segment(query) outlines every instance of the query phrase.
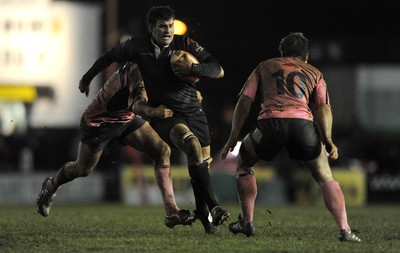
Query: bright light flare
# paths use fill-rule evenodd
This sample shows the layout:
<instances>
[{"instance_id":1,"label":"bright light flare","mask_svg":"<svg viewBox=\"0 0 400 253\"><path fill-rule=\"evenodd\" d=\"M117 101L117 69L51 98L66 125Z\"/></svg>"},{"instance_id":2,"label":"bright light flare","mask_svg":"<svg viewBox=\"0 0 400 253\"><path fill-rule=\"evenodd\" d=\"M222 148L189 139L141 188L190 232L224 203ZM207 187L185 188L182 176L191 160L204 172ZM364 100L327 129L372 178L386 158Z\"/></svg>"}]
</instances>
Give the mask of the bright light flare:
<instances>
[{"instance_id":1,"label":"bright light flare","mask_svg":"<svg viewBox=\"0 0 400 253\"><path fill-rule=\"evenodd\" d=\"M187 26L183 21L175 19L174 22L174 34L180 35L184 35L187 31Z\"/></svg>"},{"instance_id":2,"label":"bright light flare","mask_svg":"<svg viewBox=\"0 0 400 253\"><path fill-rule=\"evenodd\" d=\"M231 153L233 156L237 157L237 156L239 153L240 147L242 143L241 141L238 141L237 144L234 149Z\"/></svg>"}]
</instances>

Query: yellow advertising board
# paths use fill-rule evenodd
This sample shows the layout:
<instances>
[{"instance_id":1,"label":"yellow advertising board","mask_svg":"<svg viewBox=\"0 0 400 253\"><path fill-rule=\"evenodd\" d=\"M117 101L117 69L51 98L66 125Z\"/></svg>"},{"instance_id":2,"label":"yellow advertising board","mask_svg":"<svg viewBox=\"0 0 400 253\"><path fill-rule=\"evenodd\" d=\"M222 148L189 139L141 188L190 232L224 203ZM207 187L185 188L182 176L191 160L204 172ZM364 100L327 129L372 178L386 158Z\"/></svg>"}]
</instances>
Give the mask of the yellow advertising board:
<instances>
[{"instance_id":1,"label":"yellow advertising board","mask_svg":"<svg viewBox=\"0 0 400 253\"><path fill-rule=\"evenodd\" d=\"M339 183L342 189L346 202L346 206L361 206L366 204L367 197L367 193L366 176L364 172L357 170L358 171L341 168L334 168L332 171L334 177ZM297 203L304 204L308 204L318 202L323 204L320 188L311 176L311 174L306 170L301 170L296 173L295 178L297 190L296 193L296 199Z\"/></svg>"}]
</instances>

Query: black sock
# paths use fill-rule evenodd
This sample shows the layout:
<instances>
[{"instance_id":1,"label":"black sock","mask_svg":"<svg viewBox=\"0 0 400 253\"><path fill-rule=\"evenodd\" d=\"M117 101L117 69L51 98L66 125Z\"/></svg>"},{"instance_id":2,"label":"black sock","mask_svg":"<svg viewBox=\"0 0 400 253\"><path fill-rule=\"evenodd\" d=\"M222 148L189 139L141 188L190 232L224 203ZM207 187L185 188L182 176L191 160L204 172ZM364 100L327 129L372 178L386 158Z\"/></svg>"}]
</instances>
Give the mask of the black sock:
<instances>
[{"instance_id":1,"label":"black sock","mask_svg":"<svg viewBox=\"0 0 400 253\"><path fill-rule=\"evenodd\" d=\"M203 162L203 163L199 165L189 166L189 174L191 178L195 183L202 195L209 209L210 210L219 204L215 198L213 191L211 187L211 180L207 162Z\"/></svg>"},{"instance_id":2,"label":"black sock","mask_svg":"<svg viewBox=\"0 0 400 253\"><path fill-rule=\"evenodd\" d=\"M195 199L196 211L196 215L198 215L204 217L208 217L208 215L209 211L206 203L203 197L200 189L196 183L192 178L191 181L190 180L192 186Z\"/></svg>"}]
</instances>

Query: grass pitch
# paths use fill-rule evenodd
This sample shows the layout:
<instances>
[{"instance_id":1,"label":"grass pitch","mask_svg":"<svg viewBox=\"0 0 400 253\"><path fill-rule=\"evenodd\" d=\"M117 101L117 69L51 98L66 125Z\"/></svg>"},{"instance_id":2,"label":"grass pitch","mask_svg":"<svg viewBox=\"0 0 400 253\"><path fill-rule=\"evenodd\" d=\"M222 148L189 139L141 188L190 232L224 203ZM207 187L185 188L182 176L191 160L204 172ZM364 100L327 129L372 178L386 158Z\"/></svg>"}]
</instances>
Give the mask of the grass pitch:
<instances>
[{"instance_id":1,"label":"grass pitch","mask_svg":"<svg viewBox=\"0 0 400 253\"><path fill-rule=\"evenodd\" d=\"M190 226L177 226L172 230L163 225L163 207L136 207L117 204L81 205L60 205L56 203L49 217L43 218L36 211L36 206L0 206L0 252L142 252L186 252L193 253L230 252L363 252L400 252L400 206L372 206L352 208L348 208L348 218L352 227L361 231L359 235L363 242L359 244L342 243L337 240L338 230L329 213L321 206L257 206L255 214L256 236L249 238L241 234L234 235L228 231L227 225L220 227L220 232L215 235L206 235L199 221ZM232 213L231 221L235 221L239 210L238 205L230 206L223 205Z\"/></svg>"}]
</instances>

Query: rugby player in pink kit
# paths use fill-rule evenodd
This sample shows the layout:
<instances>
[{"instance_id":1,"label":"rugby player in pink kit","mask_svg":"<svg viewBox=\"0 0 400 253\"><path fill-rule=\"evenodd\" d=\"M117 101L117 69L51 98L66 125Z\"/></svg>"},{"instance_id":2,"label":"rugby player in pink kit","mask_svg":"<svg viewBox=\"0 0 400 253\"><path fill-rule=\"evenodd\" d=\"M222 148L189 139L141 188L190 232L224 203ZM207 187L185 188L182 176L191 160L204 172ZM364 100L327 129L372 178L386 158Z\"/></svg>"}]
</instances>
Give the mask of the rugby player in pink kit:
<instances>
[{"instance_id":1,"label":"rugby player in pink kit","mask_svg":"<svg viewBox=\"0 0 400 253\"><path fill-rule=\"evenodd\" d=\"M246 121L253 103L257 106L259 101L260 110L255 128L248 133L243 140L238 157L236 177L238 196L242 211L238 221L229 225L229 230L234 233L243 233L249 237L255 234L253 219L254 206L257 193L256 180L253 167L259 160L272 161L282 149L286 149L291 158L300 161L309 168L313 177L321 187L323 198L327 207L340 230L339 241L361 242L361 240L352 232L347 220L345 201L340 185L334 178L331 171L328 158L334 160L338 158L338 149L332 141L332 114L327 87L321 72L313 66L307 63L308 57L308 39L301 33L292 33L282 39L279 46L281 57L267 60L260 63L251 74L242 89L235 109L230 136L221 153L221 158L225 159L228 152L233 150L237 143L241 131ZM309 106L314 103L316 110L316 118L320 127L322 139L313 121L313 114Z\"/></svg>"},{"instance_id":2,"label":"rugby player in pink kit","mask_svg":"<svg viewBox=\"0 0 400 253\"><path fill-rule=\"evenodd\" d=\"M155 178L162 196L165 212L164 224L171 228L177 225L190 225L195 221L195 217L187 210L178 208L175 200L170 170L170 155L171 151L167 143L163 141L147 121L135 114L139 106L143 116L150 118L168 118L174 114L170 109L160 106L154 108L143 105L147 100L147 95L138 65L131 63L126 63L119 68L106 82L86 109L82 116L80 125L81 137L78 149L78 155L75 161L66 162L53 177L47 177L44 181L36 203L39 214L45 217L49 215L56 194L61 186L79 177L86 177L93 171L103 153L104 148L111 142L118 142L123 145L129 145L150 156L154 163ZM88 96L89 89L81 90Z\"/></svg>"}]
</instances>

